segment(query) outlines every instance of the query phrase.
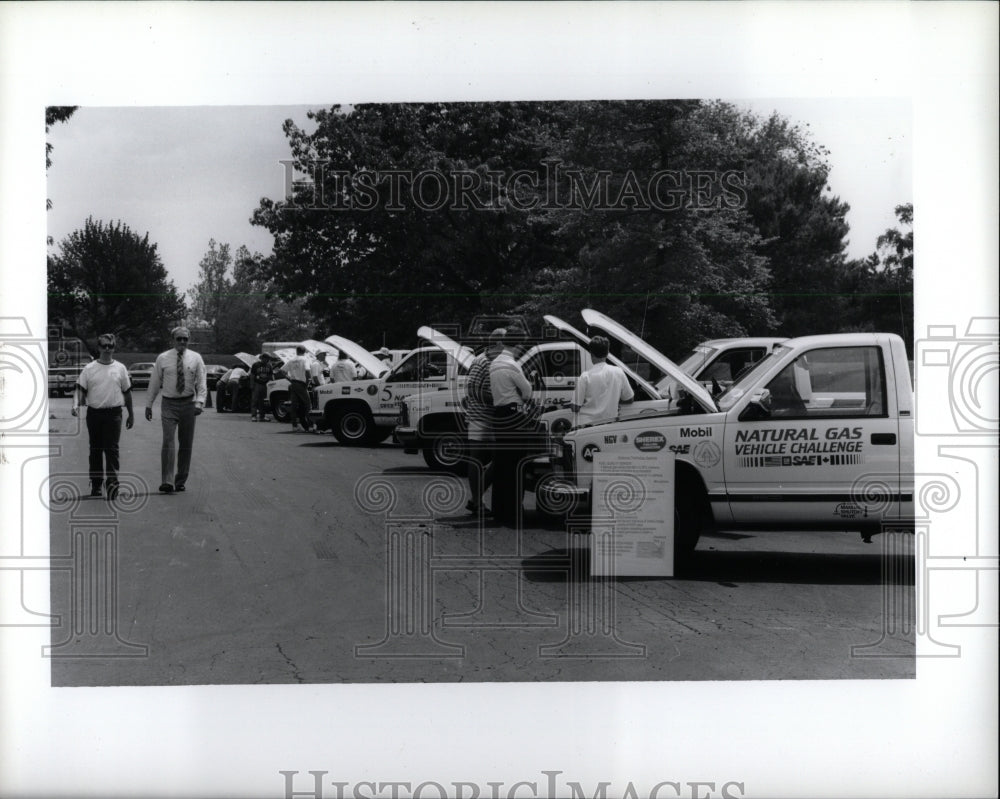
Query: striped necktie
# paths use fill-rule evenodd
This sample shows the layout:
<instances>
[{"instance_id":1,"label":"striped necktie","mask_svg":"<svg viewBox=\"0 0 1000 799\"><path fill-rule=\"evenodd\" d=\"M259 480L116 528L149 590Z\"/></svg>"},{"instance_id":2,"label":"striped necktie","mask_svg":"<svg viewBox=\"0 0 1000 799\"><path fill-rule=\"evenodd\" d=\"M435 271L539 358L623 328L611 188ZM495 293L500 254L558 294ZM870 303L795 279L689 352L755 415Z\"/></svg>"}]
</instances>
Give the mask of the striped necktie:
<instances>
[{"instance_id":1,"label":"striped necktie","mask_svg":"<svg viewBox=\"0 0 1000 799\"><path fill-rule=\"evenodd\" d=\"M177 368L176 391L179 396L183 396L185 392L185 383L183 363L183 353L178 352L177 357L177 363L176 370Z\"/></svg>"}]
</instances>

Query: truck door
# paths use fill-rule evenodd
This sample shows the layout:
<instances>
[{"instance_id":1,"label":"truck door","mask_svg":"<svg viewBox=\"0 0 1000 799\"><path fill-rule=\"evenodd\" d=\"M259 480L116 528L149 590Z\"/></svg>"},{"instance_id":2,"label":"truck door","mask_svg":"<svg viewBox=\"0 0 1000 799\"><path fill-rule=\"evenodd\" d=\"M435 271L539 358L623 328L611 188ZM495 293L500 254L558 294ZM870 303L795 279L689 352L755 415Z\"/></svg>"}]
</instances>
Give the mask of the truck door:
<instances>
[{"instance_id":1,"label":"truck door","mask_svg":"<svg viewBox=\"0 0 1000 799\"><path fill-rule=\"evenodd\" d=\"M898 514L900 497L898 412L895 393L887 387L885 356L881 346L820 347L803 351L767 382L765 391L756 391L730 411L725 430L725 473L728 497L734 519L742 523L773 522L789 525L801 520L811 526L828 522L832 528L846 522ZM858 502L856 483L866 480L883 498Z\"/></svg>"},{"instance_id":2,"label":"truck door","mask_svg":"<svg viewBox=\"0 0 1000 799\"><path fill-rule=\"evenodd\" d=\"M435 389L446 386L448 381L448 356L443 350L436 348L422 348L412 352L387 377L379 393L378 402L373 414L377 423L395 425L398 418L402 398L417 393L422 389L431 387Z\"/></svg>"},{"instance_id":3,"label":"truck door","mask_svg":"<svg viewBox=\"0 0 1000 799\"><path fill-rule=\"evenodd\" d=\"M589 357L578 344L566 342L555 342L540 345L528 352L521 362L522 371L534 387L534 399L543 402L561 399L567 402L572 400L578 379L584 369L590 366Z\"/></svg>"}]
</instances>

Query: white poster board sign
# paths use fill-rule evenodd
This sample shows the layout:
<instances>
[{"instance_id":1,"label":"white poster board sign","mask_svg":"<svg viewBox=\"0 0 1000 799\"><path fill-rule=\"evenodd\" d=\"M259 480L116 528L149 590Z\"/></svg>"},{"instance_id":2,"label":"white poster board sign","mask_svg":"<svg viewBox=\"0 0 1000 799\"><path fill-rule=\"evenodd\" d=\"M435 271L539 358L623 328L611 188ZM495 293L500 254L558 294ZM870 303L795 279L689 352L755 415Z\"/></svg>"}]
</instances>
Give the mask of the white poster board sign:
<instances>
[{"instance_id":1,"label":"white poster board sign","mask_svg":"<svg viewBox=\"0 0 1000 799\"><path fill-rule=\"evenodd\" d=\"M594 453L591 553L591 576L673 576L674 569L674 453L663 447L656 451L646 451L630 448L617 451Z\"/></svg>"}]
</instances>

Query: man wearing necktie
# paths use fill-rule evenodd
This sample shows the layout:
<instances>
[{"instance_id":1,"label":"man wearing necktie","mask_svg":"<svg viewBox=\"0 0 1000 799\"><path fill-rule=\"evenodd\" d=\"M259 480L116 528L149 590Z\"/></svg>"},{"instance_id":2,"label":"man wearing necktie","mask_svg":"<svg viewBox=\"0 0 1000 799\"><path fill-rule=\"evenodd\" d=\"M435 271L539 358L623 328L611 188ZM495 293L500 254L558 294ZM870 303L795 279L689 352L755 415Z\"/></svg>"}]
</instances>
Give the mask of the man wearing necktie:
<instances>
[{"instance_id":1,"label":"man wearing necktie","mask_svg":"<svg viewBox=\"0 0 1000 799\"><path fill-rule=\"evenodd\" d=\"M162 393L161 408L162 437L161 460L162 480L158 490L163 493L184 492L189 474L196 417L201 414L207 395L206 369L201 356L187 347L191 335L186 327L180 326L171 331L175 346L158 356L153 368L147 393L145 416L148 422L152 420L152 406L157 394Z\"/></svg>"}]
</instances>

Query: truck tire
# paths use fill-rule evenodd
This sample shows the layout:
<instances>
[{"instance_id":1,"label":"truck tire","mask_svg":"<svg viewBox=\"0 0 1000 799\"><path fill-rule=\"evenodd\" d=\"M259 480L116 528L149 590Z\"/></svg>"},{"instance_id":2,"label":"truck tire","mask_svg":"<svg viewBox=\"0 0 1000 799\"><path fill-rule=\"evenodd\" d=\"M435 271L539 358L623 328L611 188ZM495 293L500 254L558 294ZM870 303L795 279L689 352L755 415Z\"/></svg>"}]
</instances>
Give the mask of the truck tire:
<instances>
[{"instance_id":1,"label":"truck tire","mask_svg":"<svg viewBox=\"0 0 1000 799\"><path fill-rule=\"evenodd\" d=\"M689 566L702 533L712 528L713 522L711 507L703 485L698 478L685 471L678 471L675 492L675 505L674 514L675 524L674 549L675 571L680 572Z\"/></svg>"},{"instance_id":2,"label":"truck tire","mask_svg":"<svg viewBox=\"0 0 1000 799\"><path fill-rule=\"evenodd\" d=\"M457 432L435 434L430 445L421 451L425 462L431 469L450 472L457 474L466 474L466 443L463 435Z\"/></svg>"},{"instance_id":3,"label":"truck tire","mask_svg":"<svg viewBox=\"0 0 1000 799\"><path fill-rule=\"evenodd\" d=\"M287 392L276 392L271 395L270 404L273 417L277 422L286 423L290 421L290 413L284 405L288 400L288 396Z\"/></svg>"},{"instance_id":4,"label":"truck tire","mask_svg":"<svg viewBox=\"0 0 1000 799\"><path fill-rule=\"evenodd\" d=\"M334 435L341 444L349 446L361 446L373 443L374 438L377 434L377 430L368 407L359 405L334 410L332 429Z\"/></svg>"},{"instance_id":5,"label":"truck tire","mask_svg":"<svg viewBox=\"0 0 1000 799\"><path fill-rule=\"evenodd\" d=\"M546 474L540 479L535 487L535 495L536 511L544 517L552 519L560 519L564 521L578 509L578 501L576 497L568 497L563 501L552 505L547 493L538 489L547 484L566 483L565 478L554 474Z\"/></svg>"}]
</instances>

